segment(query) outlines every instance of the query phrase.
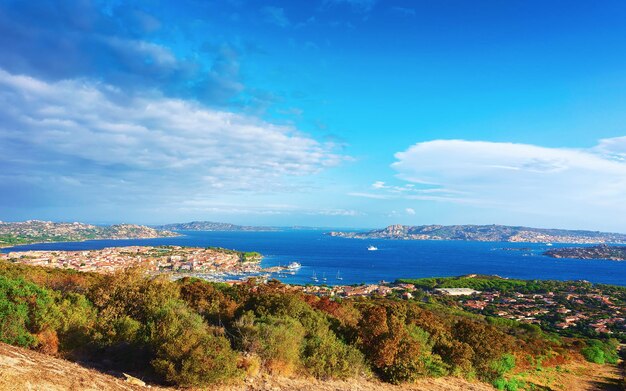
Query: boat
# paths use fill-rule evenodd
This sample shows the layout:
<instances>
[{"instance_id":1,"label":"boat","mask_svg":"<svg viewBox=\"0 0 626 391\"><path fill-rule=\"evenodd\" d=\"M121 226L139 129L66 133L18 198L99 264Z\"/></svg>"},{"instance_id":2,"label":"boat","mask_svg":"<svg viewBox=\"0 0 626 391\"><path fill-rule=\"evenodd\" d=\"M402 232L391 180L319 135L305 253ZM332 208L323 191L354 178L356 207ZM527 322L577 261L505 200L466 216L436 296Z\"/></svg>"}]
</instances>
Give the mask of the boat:
<instances>
[{"instance_id":1,"label":"boat","mask_svg":"<svg viewBox=\"0 0 626 391\"><path fill-rule=\"evenodd\" d=\"M369 251L374 251L378 250L378 248L372 245L371 245L366 249Z\"/></svg>"},{"instance_id":2,"label":"boat","mask_svg":"<svg viewBox=\"0 0 626 391\"><path fill-rule=\"evenodd\" d=\"M338 280L343 280L343 277L340 276L340 272L338 270L336 278Z\"/></svg>"},{"instance_id":3,"label":"boat","mask_svg":"<svg viewBox=\"0 0 626 391\"><path fill-rule=\"evenodd\" d=\"M311 278L312 280L317 282L318 280L318 279L315 272L313 272L313 274Z\"/></svg>"},{"instance_id":4,"label":"boat","mask_svg":"<svg viewBox=\"0 0 626 391\"><path fill-rule=\"evenodd\" d=\"M546 246L553 246L553 244L551 243L546 243Z\"/></svg>"},{"instance_id":5,"label":"boat","mask_svg":"<svg viewBox=\"0 0 626 391\"><path fill-rule=\"evenodd\" d=\"M323 276L322 280L324 281L327 281L327 279L324 271Z\"/></svg>"},{"instance_id":6,"label":"boat","mask_svg":"<svg viewBox=\"0 0 626 391\"><path fill-rule=\"evenodd\" d=\"M300 269L302 265L298 262L291 262L286 268L290 270L295 270Z\"/></svg>"}]
</instances>

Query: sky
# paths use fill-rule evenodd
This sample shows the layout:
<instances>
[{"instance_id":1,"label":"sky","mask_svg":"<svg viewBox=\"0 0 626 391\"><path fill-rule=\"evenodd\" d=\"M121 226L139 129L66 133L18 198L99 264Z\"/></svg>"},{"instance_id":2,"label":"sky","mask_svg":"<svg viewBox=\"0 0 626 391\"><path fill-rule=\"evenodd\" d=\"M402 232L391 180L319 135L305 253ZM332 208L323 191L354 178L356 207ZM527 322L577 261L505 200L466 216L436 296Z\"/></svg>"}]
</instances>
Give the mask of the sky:
<instances>
[{"instance_id":1,"label":"sky","mask_svg":"<svg viewBox=\"0 0 626 391\"><path fill-rule=\"evenodd\" d=\"M249 224L342 227L381 227L391 224L500 224L626 232L626 1L552 1L352 0L262 1L20 1L0 0L0 221L41 220L152 224L204 220Z\"/></svg>"}]
</instances>

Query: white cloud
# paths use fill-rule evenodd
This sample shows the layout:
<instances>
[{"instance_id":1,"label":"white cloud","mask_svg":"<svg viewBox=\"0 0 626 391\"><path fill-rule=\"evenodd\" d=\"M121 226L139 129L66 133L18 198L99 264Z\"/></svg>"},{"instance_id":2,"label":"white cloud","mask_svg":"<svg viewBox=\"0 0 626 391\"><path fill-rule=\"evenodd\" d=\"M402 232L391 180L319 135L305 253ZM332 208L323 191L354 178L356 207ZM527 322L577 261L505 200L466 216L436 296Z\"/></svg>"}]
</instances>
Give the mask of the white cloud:
<instances>
[{"instance_id":1,"label":"white cloud","mask_svg":"<svg viewBox=\"0 0 626 391\"><path fill-rule=\"evenodd\" d=\"M416 213L414 209L412 208L406 208L405 211L408 215L415 215Z\"/></svg>"},{"instance_id":2,"label":"white cloud","mask_svg":"<svg viewBox=\"0 0 626 391\"><path fill-rule=\"evenodd\" d=\"M415 144L405 151L395 154L397 161L391 166L398 172L397 177L423 187L422 194L413 194L407 198L470 204L499 208L513 212L525 212L555 216L570 216L574 214L596 218L614 218L616 213L626 212L626 164L623 160L626 152L626 137L601 140L598 146L586 149L552 148L523 144L454 140L437 140ZM424 194L430 189L432 194Z\"/></svg>"},{"instance_id":3,"label":"white cloud","mask_svg":"<svg viewBox=\"0 0 626 391\"><path fill-rule=\"evenodd\" d=\"M208 213L254 215L300 215L315 216L352 217L365 215L361 212L356 210L348 209L311 208L290 204L280 204L264 203L257 205L253 205L250 203L243 204L223 203L208 199L196 199L182 200L177 207L178 211L204 214Z\"/></svg>"},{"instance_id":4,"label":"white cloud","mask_svg":"<svg viewBox=\"0 0 626 391\"><path fill-rule=\"evenodd\" d=\"M620 161L626 161L626 136L620 137L604 139L600 140L599 144L595 149L597 152Z\"/></svg>"},{"instance_id":5,"label":"white cloud","mask_svg":"<svg viewBox=\"0 0 626 391\"><path fill-rule=\"evenodd\" d=\"M101 195L106 193L116 197L139 195L155 199L161 197L183 198L195 194L208 194L247 190L262 192L278 190L299 190L299 179L318 173L325 168L339 164L345 158L332 151L332 144L319 142L292 127L275 125L250 116L210 109L192 101L166 98L159 95L128 96L117 88L87 80L71 80L48 82L25 76L10 74L0 68L0 163L7 173L24 179L62 177L67 185L75 187L80 184ZM74 190L66 189L68 198Z\"/></svg>"},{"instance_id":6,"label":"white cloud","mask_svg":"<svg viewBox=\"0 0 626 391\"><path fill-rule=\"evenodd\" d=\"M385 182L381 181L377 181L372 184L372 188L377 189L382 189L386 187Z\"/></svg>"}]
</instances>

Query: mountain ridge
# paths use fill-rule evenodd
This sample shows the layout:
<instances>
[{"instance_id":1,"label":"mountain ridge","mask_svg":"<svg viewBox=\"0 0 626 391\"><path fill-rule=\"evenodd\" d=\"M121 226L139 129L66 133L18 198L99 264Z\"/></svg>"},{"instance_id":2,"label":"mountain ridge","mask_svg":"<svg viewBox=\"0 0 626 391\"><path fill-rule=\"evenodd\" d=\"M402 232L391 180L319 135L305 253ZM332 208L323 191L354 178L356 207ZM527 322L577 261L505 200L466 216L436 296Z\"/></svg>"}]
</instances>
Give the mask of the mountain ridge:
<instances>
[{"instance_id":1,"label":"mountain ridge","mask_svg":"<svg viewBox=\"0 0 626 391\"><path fill-rule=\"evenodd\" d=\"M77 222L56 222L36 220L29 220L21 222L0 222L0 247L46 242L80 241L100 239L136 239L180 236L173 232L155 229L147 226L131 224L119 224L107 226L100 226Z\"/></svg>"},{"instance_id":2,"label":"mountain ridge","mask_svg":"<svg viewBox=\"0 0 626 391\"><path fill-rule=\"evenodd\" d=\"M584 230L574 230L543 228L537 228L521 226L491 225L424 225L414 226L395 224L384 228L357 232L335 231L328 232L327 235L338 237L360 239L385 239L408 240L453 240L499 242L551 243L575 243L579 244L606 243L626 243L626 234Z\"/></svg>"},{"instance_id":3,"label":"mountain ridge","mask_svg":"<svg viewBox=\"0 0 626 391\"><path fill-rule=\"evenodd\" d=\"M154 226L155 229L175 231L257 231L261 232L272 231L278 231L279 229L275 227L261 226L249 226L226 223L207 221L191 221L193 222L181 223L173 223Z\"/></svg>"}]
</instances>

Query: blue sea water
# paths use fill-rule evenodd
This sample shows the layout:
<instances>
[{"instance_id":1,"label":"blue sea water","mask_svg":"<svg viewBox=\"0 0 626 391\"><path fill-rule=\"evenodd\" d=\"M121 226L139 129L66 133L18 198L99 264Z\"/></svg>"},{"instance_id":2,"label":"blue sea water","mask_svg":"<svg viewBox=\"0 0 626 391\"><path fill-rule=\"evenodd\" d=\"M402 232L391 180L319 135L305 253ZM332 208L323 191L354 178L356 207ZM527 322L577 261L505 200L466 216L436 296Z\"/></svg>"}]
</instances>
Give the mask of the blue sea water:
<instances>
[{"instance_id":1,"label":"blue sea water","mask_svg":"<svg viewBox=\"0 0 626 391\"><path fill-rule=\"evenodd\" d=\"M315 272L320 284L325 283L329 285L367 283L390 281L403 277L410 278L444 276L455 276L474 273L525 279L587 280L593 282L626 286L626 262L599 260L556 259L540 255L548 248L545 244L445 241L359 240L325 236L322 231L304 230L287 230L276 232L182 232L184 236L169 238L122 240L97 240L91 241L36 244L3 249L3 252L29 250L82 250L134 245L153 245L214 246L247 251L258 251L264 255L262 266L285 265L293 261L301 262L302 267L296 274L280 278L284 282L302 284L313 283L311 277ZM378 247L379 251L367 251L369 244ZM336 279L338 271L343 280ZM566 246L554 243L554 247Z\"/></svg>"}]
</instances>

